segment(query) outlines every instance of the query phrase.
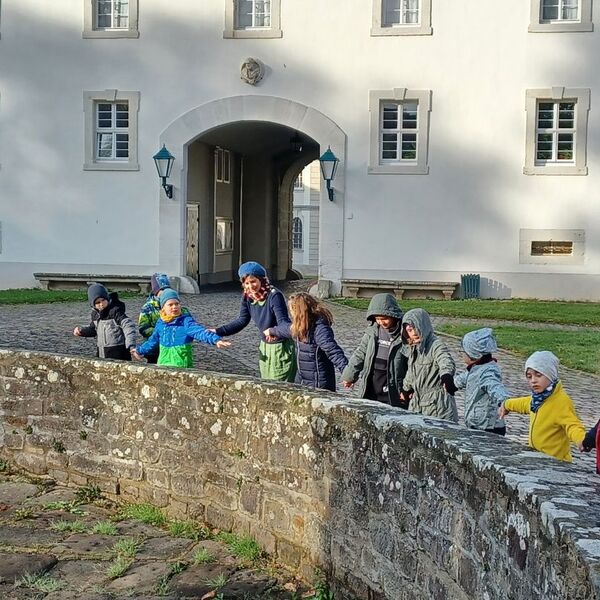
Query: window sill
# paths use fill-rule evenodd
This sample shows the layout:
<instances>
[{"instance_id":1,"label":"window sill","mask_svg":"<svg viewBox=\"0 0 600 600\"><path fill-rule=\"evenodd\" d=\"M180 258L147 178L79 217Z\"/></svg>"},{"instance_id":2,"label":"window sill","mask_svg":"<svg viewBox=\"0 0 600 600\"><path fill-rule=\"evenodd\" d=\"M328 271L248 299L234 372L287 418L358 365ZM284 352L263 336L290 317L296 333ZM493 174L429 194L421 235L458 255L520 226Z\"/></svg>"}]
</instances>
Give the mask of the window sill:
<instances>
[{"instance_id":1,"label":"window sill","mask_svg":"<svg viewBox=\"0 0 600 600\"><path fill-rule=\"evenodd\" d=\"M84 163L83 168L84 171L139 171L139 164L135 163L125 162L118 162L106 162Z\"/></svg>"},{"instance_id":2,"label":"window sill","mask_svg":"<svg viewBox=\"0 0 600 600\"><path fill-rule=\"evenodd\" d=\"M429 173L429 166L409 165L397 165L387 164L385 165L368 166L368 174L416 175L425 175Z\"/></svg>"},{"instance_id":3,"label":"window sill","mask_svg":"<svg viewBox=\"0 0 600 600\"><path fill-rule=\"evenodd\" d=\"M379 27L375 26L371 28L371 36L375 37L380 36L405 36L432 35L433 31L431 26L419 26Z\"/></svg>"},{"instance_id":4,"label":"window sill","mask_svg":"<svg viewBox=\"0 0 600 600\"><path fill-rule=\"evenodd\" d=\"M106 39L129 38L139 38L139 31L136 29L129 30L86 30L82 32L82 38L87 39Z\"/></svg>"},{"instance_id":5,"label":"window sill","mask_svg":"<svg viewBox=\"0 0 600 600\"><path fill-rule=\"evenodd\" d=\"M553 166L527 166L523 168L523 174L528 175L572 175L580 176L580 175L588 175L588 167L586 166L581 167L573 166L564 166L556 165L558 166L551 165Z\"/></svg>"},{"instance_id":6,"label":"window sill","mask_svg":"<svg viewBox=\"0 0 600 600\"><path fill-rule=\"evenodd\" d=\"M235 30L223 30L223 39L274 39L283 37L282 30L280 29L257 29L253 30L251 29L239 30L233 29Z\"/></svg>"},{"instance_id":7,"label":"window sill","mask_svg":"<svg viewBox=\"0 0 600 600\"><path fill-rule=\"evenodd\" d=\"M540 23L530 24L528 31L531 33L553 33L576 32L589 32L593 31L593 23L589 22L581 23L568 23Z\"/></svg>"}]
</instances>

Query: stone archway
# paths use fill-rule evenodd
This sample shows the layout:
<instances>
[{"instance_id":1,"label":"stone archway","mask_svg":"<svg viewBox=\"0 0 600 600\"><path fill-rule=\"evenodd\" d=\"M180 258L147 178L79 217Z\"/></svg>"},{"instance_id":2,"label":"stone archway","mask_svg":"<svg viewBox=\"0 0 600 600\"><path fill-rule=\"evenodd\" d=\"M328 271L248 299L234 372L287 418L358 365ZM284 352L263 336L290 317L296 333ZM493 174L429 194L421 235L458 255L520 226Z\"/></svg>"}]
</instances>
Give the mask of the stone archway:
<instances>
[{"instance_id":1,"label":"stone archway","mask_svg":"<svg viewBox=\"0 0 600 600\"><path fill-rule=\"evenodd\" d=\"M346 135L334 121L314 108L283 98L268 96L246 95L218 99L194 108L171 123L160 136L160 144L165 144L176 160L172 178L174 189L173 199L168 199L161 193L159 207L159 255L160 267L167 272L185 276L185 245L186 241L185 216L187 193L187 148L194 140L212 130L233 123L248 121L273 123L298 131L315 140L323 150L329 146L340 160L335 182L335 202L329 202L326 192L321 194L320 228L321 232L319 278L333 281L333 290L339 290L339 282L342 278ZM278 239L278 261L288 260L287 250L282 247L287 240ZM290 215L280 214L280 231L286 225ZM286 207L280 207L279 211L285 211ZM279 276L283 267L278 267Z\"/></svg>"}]
</instances>

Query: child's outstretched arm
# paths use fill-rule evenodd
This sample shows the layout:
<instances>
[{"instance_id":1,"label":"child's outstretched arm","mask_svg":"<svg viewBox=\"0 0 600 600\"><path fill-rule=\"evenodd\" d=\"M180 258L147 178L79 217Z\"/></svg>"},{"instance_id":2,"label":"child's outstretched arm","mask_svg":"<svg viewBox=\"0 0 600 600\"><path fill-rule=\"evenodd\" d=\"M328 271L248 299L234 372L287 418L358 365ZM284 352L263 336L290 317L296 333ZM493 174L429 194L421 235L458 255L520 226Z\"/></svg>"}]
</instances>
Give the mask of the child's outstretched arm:
<instances>
[{"instance_id":1,"label":"child's outstretched arm","mask_svg":"<svg viewBox=\"0 0 600 600\"><path fill-rule=\"evenodd\" d=\"M505 400L501 405L499 409L498 414L500 418L504 418L509 412L517 412L521 414L527 414L530 412L531 400L531 396L525 396L523 397L513 398Z\"/></svg>"},{"instance_id":2,"label":"child's outstretched arm","mask_svg":"<svg viewBox=\"0 0 600 600\"><path fill-rule=\"evenodd\" d=\"M560 423L563 427L568 438L581 449L586 433L585 429L581 421L577 415L573 404L569 397L569 401L562 403L562 413L560 417Z\"/></svg>"},{"instance_id":3,"label":"child's outstretched arm","mask_svg":"<svg viewBox=\"0 0 600 600\"><path fill-rule=\"evenodd\" d=\"M467 370L465 370L454 376L454 384L457 390L461 389L465 389L467 380L469 374Z\"/></svg>"},{"instance_id":4,"label":"child's outstretched arm","mask_svg":"<svg viewBox=\"0 0 600 600\"><path fill-rule=\"evenodd\" d=\"M434 344L433 349L433 359L438 368L442 385L448 394L453 395L456 393L457 389L454 383L454 375L456 367L449 350L445 344L438 339Z\"/></svg>"},{"instance_id":5,"label":"child's outstretched arm","mask_svg":"<svg viewBox=\"0 0 600 600\"><path fill-rule=\"evenodd\" d=\"M97 337L97 331L93 321L88 326L82 327L76 327L73 332L75 336L86 337Z\"/></svg>"},{"instance_id":6,"label":"child's outstretched arm","mask_svg":"<svg viewBox=\"0 0 600 600\"><path fill-rule=\"evenodd\" d=\"M580 450L582 451L589 452L591 449L596 448L596 437L598 428L600 421L598 421L595 426L590 429L586 434L581 444Z\"/></svg>"},{"instance_id":7,"label":"child's outstretched arm","mask_svg":"<svg viewBox=\"0 0 600 600\"><path fill-rule=\"evenodd\" d=\"M510 394L502 382L500 375L497 371L487 371L482 375L481 386L494 402L499 406L506 400L510 398Z\"/></svg>"},{"instance_id":8,"label":"child's outstretched arm","mask_svg":"<svg viewBox=\"0 0 600 600\"><path fill-rule=\"evenodd\" d=\"M125 314L121 314L117 316L116 321L121 328L125 337L125 344L126 348L131 349L135 348L136 344L136 326L133 320Z\"/></svg>"},{"instance_id":9,"label":"child's outstretched arm","mask_svg":"<svg viewBox=\"0 0 600 600\"><path fill-rule=\"evenodd\" d=\"M284 296L280 293L276 293L270 298L272 312L277 324L269 328L262 333L268 338L289 339L291 338L291 334L290 330L291 324Z\"/></svg>"},{"instance_id":10,"label":"child's outstretched arm","mask_svg":"<svg viewBox=\"0 0 600 600\"><path fill-rule=\"evenodd\" d=\"M132 353L136 359L140 356L144 356L148 354L155 354L159 348L160 344L160 337L159 328L156 326L150 338L140 345L136 347Z\"/></svg>"},{"instance_id":11,"label":"child's outstretched arm","mask_svg":"<svg viewBox=\"0 0 600 600\"><path fill-rule=\"evenodd\" d=\"M369 338L369 334L365 333L362 338L361 341L349 360L341 375L343 385L348 388L352 386L357 380L364 367L364 361Z\"/></svg>"},{"instance_id":12,"label":"child's outstretched arm","mask_svg":"<svg viewBox=\"0 0 600 600\"><path fill-rule=\"evenodd\" d=\"M192 316L189 315L184 318L183 324L186 334L198 341L221 348L227 347L231 345L231 343L225 341L218 335L197 322L195 320Z\"/></svg>"}]
</instances>

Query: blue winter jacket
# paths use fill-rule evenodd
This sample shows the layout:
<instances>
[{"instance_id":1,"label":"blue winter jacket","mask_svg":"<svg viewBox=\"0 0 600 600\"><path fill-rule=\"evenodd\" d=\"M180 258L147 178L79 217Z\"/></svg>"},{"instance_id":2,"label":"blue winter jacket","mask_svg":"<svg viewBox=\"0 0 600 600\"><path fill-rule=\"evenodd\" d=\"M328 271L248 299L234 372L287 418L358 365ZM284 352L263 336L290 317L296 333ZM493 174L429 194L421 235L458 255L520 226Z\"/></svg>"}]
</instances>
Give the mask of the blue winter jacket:
<instances>
[{"instance_id":1,"label":"blue winter jacket","mask_svg":"<svg viewBox=\"0 0 600 600\"><path fill-rule=\"evenodd\" d=\"M136 349L140 355L154 354L160 347L160 352L157 364L180 367L193 367L193 360L192 343L194 339L210 345L215 345L222 338L199 324L190 314L182 315L167 323L159 319L150 338Z\"/></svg>"},{"instance_id":2,"label":"blue winter jacket","mask_svg":"<svg viewBox=\"0 0 600 600\"><path fill-rule=\"evenodd\" d=\"M310 387L336 391L335 366L341 372L346 366L348 361L342 349L335 340L333 330L326 320L319 317L309 331L307 342L296 340L297 373L295 382Z\"/></svg>"}]
</instances>

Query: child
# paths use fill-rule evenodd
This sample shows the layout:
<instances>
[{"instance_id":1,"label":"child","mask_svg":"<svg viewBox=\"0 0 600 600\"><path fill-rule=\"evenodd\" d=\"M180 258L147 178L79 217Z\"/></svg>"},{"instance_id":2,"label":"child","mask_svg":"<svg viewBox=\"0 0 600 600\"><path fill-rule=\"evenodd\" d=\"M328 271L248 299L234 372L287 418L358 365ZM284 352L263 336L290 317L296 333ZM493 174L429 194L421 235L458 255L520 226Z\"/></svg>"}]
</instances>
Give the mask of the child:
<instances>
[{"instance_id":1,"label":"child","mask_svg":"<svg viewBox=\"0 0 600 600\"><path fill-rule=\"evenodd\" d=\"M310 294L302 292L294 294L288 300L289 311L291 318L291 336L296 342L297 371L296 382L310 387L336 391L336 386L334 364L341 372L346 366L348 361L343 351L335 340L332 328L333 318L331 312Z\"/></svg>"},{"instance_id":2,"label":"child","mask_svg":"<svg viewBox=\"0 0 600 600\"><path fill-rule=\"evenodd\" d=\"M455 370L455 364L449 351L445 344L434 334L429 314L425 310L419 308L408 311L403 317L403 339L408 346L408 368L404 383L405 391L403 395L405 399L410 398L410 409L415 412L448 420L458 423L458 415L454 394L456 390L453 379Z\"/></svg>"},{"instance_id":3,"label":"child","mask_svg":"<svg viewBox=\"0 0 600 600\"><path fill-rule=\"evenodd\" d=\"M470 428L505 435L506 429L504 421L498 418L498 408L504 400L508 399L510 395L502 383L501 372L495 359L492 355L498 348L491 328L483 328L467 333L462 340L462 347L466 370L454 377L454 383L457 389L465 389L465 425Z\"/></svg>"},{"instance_id":4,"label":"child","mask_svg":"<svg viewBox=\"0 0 600 600\"><path fill-rule=\"evenodd\" d=\"M529 388L533 391L531 396L508 399L500 406L499 413L501 418L512 411L530 415L529 434L529 446L537 450L567 462L573 462L569 447L570 440L581 448L585 435L585 429L576 414L572 401L563 388L558 373L559 359L550 351L536 351L525 362L525 374Z\"/></svg>"},{"instance_id":5,"label":"child","mask_svg":"<svg viewBox=\"0 0 600 600\"><path fill-rule=\"evenodd\" d=\"M168 276L163 273L154 273L151 277L151 293L142 307L138 319L138 329L140 334L146 339L150 338L160 317L160 304L159 297L164 289L170 288L170 284ZM157 349L155 353L148 353L145 357L148 363L156 364L158 359L159 354ZM189 314L188 308L182 308L182 314Z\"/></svg>"},{"instance_id":6,"label":"child","mask_svg":"<svg viewBox=\"0 0 600 600\"><path fill-rule=\"evenodd\" d=\"M341 376L344 386L349 389L358 380L358 397L379 401L393 406L408 407L408 403L403 403L400 398L403 380L406 370L406 357L402 352L401 326L402 320L402 312L394 296L390 293L373 295L367 311L367 319L370 323L365 332L357 349L355 350Z\"/></svg>"},{"instance_id":7,"label":"child","mask_svg":"<svg viewBox=\"0 0 600 600\"><path fill-rule=\"evenodd\" d=\"M148 354L156 353L157 348L159 350L158 365L162 365L188 368L193 366L193 360L192 341L195 339L202 342L222 348L230 346L230 342L223 341L218 335L209 331L195 321L191 315L183 314L179 297L175 290L167 288L160 295L160 318L156 325L152 334L148 340L136 348L133 354L135 358L139 360Z\"/></svg>"},{"instance_id":8,"label":"child","mask_svg":"<svg viewBox=\"0 0 600 600\"><path fill-rule=\"evenodd\" d=\"M270 284L265 268L257 262L250 261L240 265L238 273L243 289L239 318L215 329L216 334L220 336L234 335L246 327L252 320L260 331L259 366L261 377L265 379L294 382L296 370L294 344L290 337L290 321L284 295Z\"/></svg>"},{"instance_id":9,"label":"child","mask_svg":"<svg viewBox=\"0 0 600 600\"><path fill-rule=\"evenodd\" d=\"M109 294L105 286L98 283L91 283L88 289L88 300L92 308L91 323L86 327L75 327L72 333L76 336L97 338L97 356L104 358L127 360L131 360L131 352L135 347L135 340L136 330L134 322L126 315L124 303L119 300L116 292Z\"/></svg>"}]
</instances>

